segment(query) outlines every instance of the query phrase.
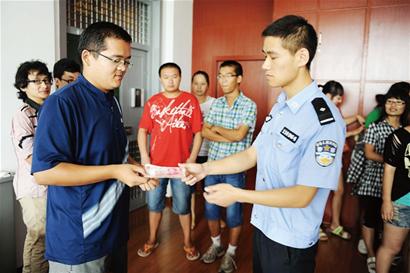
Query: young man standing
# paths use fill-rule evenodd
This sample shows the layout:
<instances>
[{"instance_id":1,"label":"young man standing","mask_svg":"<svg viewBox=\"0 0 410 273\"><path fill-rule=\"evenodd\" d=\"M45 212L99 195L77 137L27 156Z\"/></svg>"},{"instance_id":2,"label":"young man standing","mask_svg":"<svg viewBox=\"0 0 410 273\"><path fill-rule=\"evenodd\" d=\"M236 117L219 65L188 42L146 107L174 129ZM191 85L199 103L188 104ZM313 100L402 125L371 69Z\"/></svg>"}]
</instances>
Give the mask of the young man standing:
<instances>
[{"instance_id":1,"label":"young man standing","mask_svg":"<svg viewBox=\"0 0 410 273\"><path fill-rule=\"evenodd\" d=\"M139 176L144 173L144 169L128 156L127 140L119 104L112 90L119 87L130 63L131 53L131 37L125 30L114 24L106 22L97 22L89 26L81 35L78 48L83 63L83 73L76 82L61 89L51 95L41 109L34 148L32 172L39 184L49 185L48 190L46 233L46 257L49 261L50 273L73 272L93 272L100 273L109 272L127 273L127 252L129 201L129 187L138 185L145 190L153 188L157 181Z\"/></svg>"},{"instance_id":2,"label":"young man standing","mask_svg":"<svg viewBox=\"0 0 410 273\"><path fill-rule=\"evenodd\" d=\"M338 110L320 90L310 76L309 68L317 47L317 36L313 27L302 17L290 15L279 19L267 27L262 34L264 38L263 48L266 58L263 67L269 85L283 89L253 145L244 151L219 161L213 161L200 165L188 164L184 165L190 174L184 179L190 185L206 175L234 173L249 169L257 164L256 190L246 190L233 187L228 184L220 184L206 188L205 198L211 203L228 206L237 201L255 204L250 221L254 225L253 272L314 273L319 228L329 192L337 188L338 177L341 170L341 159L345 135L345 124Z\"/></svg>"},{"instance_id":3,"label":"young man standing","mask_svg":"<svg viewBox=\"0 0 410 273\"><path fill-rule=\"evenodd\" d=\"M195 162L202 142L201 132L202 120L200 106L194 95L180 90L181 70L176 63L164 63L159 69L159 75L164 91L152 96L145 105L138 132L138 143L142 164L150 164L169 167L177 167L178 163L185 162L191 163ZM191 222L190 208L191 188L179 179L161 178L159 187L148 193L149 225L150 230L148 241L138 251L138 255L142 257L148 257L158 245L157 234L165 204L166 188L170 180L173 194L173 212L178 214L184 237L184 249L187 259L191 261L198 259L200 255L192 243L190 226ZM149 153L147 138L149 133L151 136Z\"/></svg>"},{"instance_id":4,"label":"young man standing","mask_svg":"<svg viewBox=\"0 0 410 273\"><path fill-rule=\"evenodd\" d=\"M81 69L79 64L72 60L67 58L63 58L58 61L54 64L53 71L53 77L55 82L56 88L57 89L59 89L68 84L76 80L80 74L81 73Z\"/></svg>"},{"instance_id":5,"label":"young man standing","mask_svg":"<svg viewBox=\"0 0 410 273\"><path fill-rule=\"evenodd\" d=\"M18 90L18 98L24 101L22 105L13 117L11 134L13 146L17 157L17 168L13 183L16 197L22 208L23 221L26 226L27 230L23 253L23 273L44 273L48 272L48 262L44 259L45 245L46 197L47 193L47 187L37 184L31 174L31 167L33 151L33 146L37 123L37 115L40 107L50 94L52 80L46 64L39 61L28 61L21 64L18 69L15 78L15 86Z\"/></svg>"},{"instance_id":6,"label":"young man standing","mask_svg":"<svg viewBox=\"0 0 410 273\"><path fill-rule=\"evenodd\" d=\"M256 121L257 108L255 103L243 94L240 89L240 84L243 78L243 70L241 64L235 61L229 60L223 62L220 66L217 78L224 95L215 100L205 120L202 132L204 138L209 141L208 161L215 161L244 150L249 147L251 143ZM229 245L226 253L221 244L220 215L220 207L214 204L207 202L205 204L205 215L208 220L208 225L210 232L212 244L201 258L204 263L213 263L217 257L223 257L219 271L228 273L233 272L237 268L234 259L243 221L242 203L236 202L227 207L226 214L226 223L230 230L229 235ZM245 172L238 172L233 174L219 175L210 175L205 178L205 186L209 186L222 183L226 183L238 188L245 188Z\"/></svg>"}]
</instances>

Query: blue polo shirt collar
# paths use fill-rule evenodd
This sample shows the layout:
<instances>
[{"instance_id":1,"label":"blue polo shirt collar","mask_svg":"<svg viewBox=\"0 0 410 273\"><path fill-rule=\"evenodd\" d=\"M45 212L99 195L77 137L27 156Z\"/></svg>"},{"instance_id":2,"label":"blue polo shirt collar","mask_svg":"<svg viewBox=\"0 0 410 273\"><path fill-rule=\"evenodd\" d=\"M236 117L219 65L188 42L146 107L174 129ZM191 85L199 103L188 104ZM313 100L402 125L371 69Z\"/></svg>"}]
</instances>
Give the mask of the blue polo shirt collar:
<instances>
[{"instance_id":1,"label":"blue polo shirt collar","mask_svg":"<svg viewBox=\"0 0 410 273\"><path fill-rule=\"evenodd\" d=\"M316 81L312 81L312 83L307 86L300 92L289 100L286 100L286 93L284 92L281 93L278 98L278 102L283 103L284 101L289 108L292 112L294 115L308 100L309 102L311 98L317 91L317 85Z\"/></svg>"},{"instance_id":2,"label":"blue polo shirt collar","mask_svg":"<svg viewBox=\"0 0 410 273\"><path fill-rule=\"evenodd\" d=\"M80 75L77 80L87 87L88 90L92 93L100 100L104 102L108 102L112 101L113 97L113 92L110 92L106 93L102 91L96 87L91 83L82 75Z\"/></svg>"}]
</instances>

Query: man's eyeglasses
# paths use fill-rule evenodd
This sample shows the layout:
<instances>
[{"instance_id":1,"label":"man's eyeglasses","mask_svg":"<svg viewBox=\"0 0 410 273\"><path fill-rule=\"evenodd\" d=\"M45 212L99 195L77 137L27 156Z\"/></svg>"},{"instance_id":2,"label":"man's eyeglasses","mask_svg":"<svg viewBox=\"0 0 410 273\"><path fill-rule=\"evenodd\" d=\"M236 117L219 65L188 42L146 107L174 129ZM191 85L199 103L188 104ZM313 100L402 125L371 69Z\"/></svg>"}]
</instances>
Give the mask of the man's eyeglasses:
<instances>
[{"instance_id":1,"label":"man's eyeglasses","mask_svg":"<svg viewBox=\"0 0 410 273\"><path fill-rule=\"evenodd\" d=\"M236 74L227 74L225 75L219 74L217 77L218 80L226 79L230 79L237 76Z\"/></svg>"},{"instance_id":2,"label":"man's eyeglasses","mask_svg":"<svg viewBox=\"0 0 410 273\"><path fill-rule=\"evenodd\" d=\"M105 55L97 51L93 50L88 50L91 52L93 52L100 56L101 56L111 61L114 65L118 67L120 65L124 65L126 68L131 67L132 67L133 64L130 61L119 58L112 58Z\"/></svg>"},{"instance_id":3,"label":"man's eyeglasses","mask_svg":"<svg viewBox=\"0 0 410 273\"><path fill-rule=\"evenodd\" d=\"M43 83L46 85L51 85L52 83L52 81L48 79L45 79L41 80L37 79L35 80L27 80L27 83L34 83L34 84L39 86L40 85Z\"/></svg>"},{"instance_id":4,"label":"man's eyeglasses","mask_svg":"<svg viewBox=\"0 0 410 273\"><path fill-rule=\"evenodd\" d=\"M405 101L401 100L396 100L388 99L386 102L386 104L392 105L390 104L395 104L399 106L405 105Z\"/></svg>"}]
</instances>

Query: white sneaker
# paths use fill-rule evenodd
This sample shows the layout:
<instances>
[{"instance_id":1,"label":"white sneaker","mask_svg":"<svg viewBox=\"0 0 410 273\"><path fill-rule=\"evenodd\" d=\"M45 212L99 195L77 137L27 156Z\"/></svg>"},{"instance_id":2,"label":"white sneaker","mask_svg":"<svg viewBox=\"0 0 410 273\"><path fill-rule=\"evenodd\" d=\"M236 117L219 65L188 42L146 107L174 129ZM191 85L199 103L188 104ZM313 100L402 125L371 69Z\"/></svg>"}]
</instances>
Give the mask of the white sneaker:
<instances>
[{"instance_id":1,"label":"white sneaker","mask_svg":"<svg viewBox=\"0 0 410 273\"><path fill-rule=\"evenodd\" d=\"M371 273L376 273L376 257L368 257L366 261L367 263L368 272Z\"/></svg>"},{"instance_id":2,"label":"white sneaker","mask_svg":"<svg viewBox=\"0 0 410 273\"><path fill-rule=\"evenodd\" d=\"M367 250L366 246L363 239L360 239L358 243L358 244L357 248L359 253L365 255L368 253Z\"/></svg>"}]
</instances>

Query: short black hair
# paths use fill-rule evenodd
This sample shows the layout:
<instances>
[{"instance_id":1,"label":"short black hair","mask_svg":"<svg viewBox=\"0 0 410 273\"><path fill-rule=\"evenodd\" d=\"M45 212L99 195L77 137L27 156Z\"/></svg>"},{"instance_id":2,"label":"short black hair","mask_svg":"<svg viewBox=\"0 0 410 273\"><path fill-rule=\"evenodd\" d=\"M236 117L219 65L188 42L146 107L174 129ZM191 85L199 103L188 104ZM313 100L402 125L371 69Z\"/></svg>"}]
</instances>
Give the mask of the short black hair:
<instances>
[{"instance_id":1,"label":"short black hair","mask_svg":"<svg viewBox=\"0 0 410 273\"><path fill-rule=\"evenodd\" d=\"M336 81L333 80L326 82L326 84L322 86L323 85L319 85L319 87L322 87L322 92L325 94L330 94L332 98L339 95L339 96L343 96L344 94L344 89L341 83L340 83Z\"/></svg>"},{"instance_id":2,"label":"short black hair","mask_svg":"<svg viewBox=\"0 0 410 273\"><path fill-rule=\"evenodd\" d=\"M219 69L221 69L223 67L233 67L236 75L239 76L243 76L243 69L240 63L236 61L232 60L226 60L221 64Z\"/></svg>"},{"instance_id":3,"label":"short black hair","mask_svg":"<svg viewBox=\"0 0 410 273\"><path fill-rule=\"evenodd\" d=\"M14 85L17 90L18 88L17 97L25 102L27 100L27 96L26 92L22 91L22 89L27 87L28 83L28 75L33 72L38 72L38 75L46 75L50 82L52 82L52 78L51 74L48 69L46 64L38 60L33 60L31 61L27 61L21 64L20 65L17 70L15 77L15 81Z\"/></svg>"},{"instance_id":4,"label":"short black hair","mask_svg":"<svg viewBox=\"0 0 410 273\"><path fill-rule=\"evenodd\" d=\"M197 71L193 74L191 78L191 82L193 82L195 76L200 75L204 76L205 79L208 85L209 85L209 76L205 71L199 70Z\"/></svg>"},{"instance_id":5,"label":"short black hair","mask_svg":"<svg viewBox=\"0 0 410 273\"><path fill-rule=\"evenodd\" d=\"M161 76L161 71L166 68L174 68L178 70L180 76L182 76L181 73L181 68L175 63L171 62L167 62L167 63L162 64L159 69L158 71L160 78Z\"/></svg>"},{"instance_id":6,"label":"short black hair","mask_svg":"<svg viewBox=\"0 0 410 273\"><path fill-rule=\"evenodd\" d=\"M384 98L384 103L382 109L381 117L377 120L380 121L384 120L387 116L387 114L385 110L385 106L386 102L389 98L393 98L403 100L405 103L405 109L403 113L400 117L400 121L402 126L407 126L408 124L408 116L410 109L410 99L409 95L410 89L410 83L402 81L403 82L398 82L393 84L385 95Z\"/></svg>"},{"instance_id":7,"label":"short black hair","mask_svg":"<svg viewBox=\"0 0 410 273\"><path fill-rule=\"evenodd\" d=\"M262 35L264 37L272 36L273 37L278 37L282 39L282 46L293 54L295 54L299 49L304 48L308 49L309 55L309 60L306 65L308 69L309 69L316 52L318 40L316 31L310 23L304 18L300 16L292 15L288 15L278 19L269 25L263 30Z\"/></svg>"},{"instance_id":8,"label":"short black hair","mask_svg":"<svg viewBox=\"0 0 410 273\"><path fill-rule=\"evenodd\" d=\"M90 25L84 30L79 39L78 52L81 56L82 50L87 50L96 52L100 52L106 50L105 38L115 38L120 39L126 42L131 43L132 39L128 32L121 27L113 23L107 22L101 21L103 22L97 22Z\"/></svg>"},{"instance_id":9,"label":"short black hair","mask_svg":"<svg viewBox=\"0 0 410 273\"><path fill-rule=\"evenodd\" d=\"M73 60L66 58L62 58L54 64L53 71L53 77L56 78L61 79L62 75L63 77L64 72L69 72L73 73L77 72L80 73L81 71L80 65L76 62Z\"/></svg>"}]
</instances>

